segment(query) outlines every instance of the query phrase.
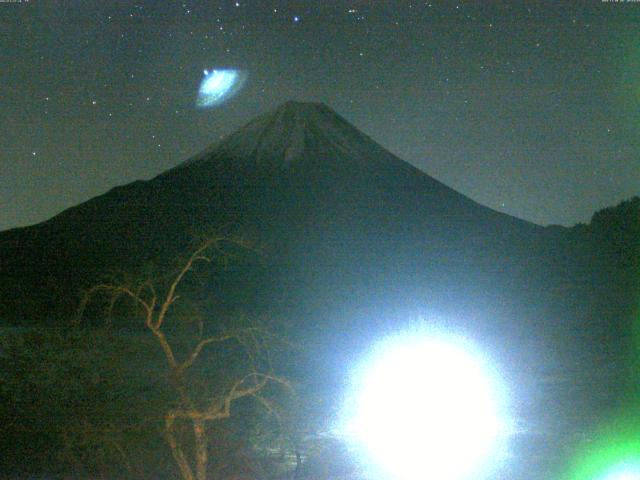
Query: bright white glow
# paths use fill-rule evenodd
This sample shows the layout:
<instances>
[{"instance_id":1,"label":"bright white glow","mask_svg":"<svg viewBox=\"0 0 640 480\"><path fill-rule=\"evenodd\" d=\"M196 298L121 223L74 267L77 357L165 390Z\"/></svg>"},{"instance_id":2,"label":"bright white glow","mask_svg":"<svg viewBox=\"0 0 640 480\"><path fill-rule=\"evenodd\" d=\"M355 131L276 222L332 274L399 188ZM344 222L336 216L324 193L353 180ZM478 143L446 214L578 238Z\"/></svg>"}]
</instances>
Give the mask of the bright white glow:
<instances>
[{"instance_id":1,"label":"bright white glow","mask_svg":"<svg viewBox=\"0 0 640 480\"><path fill-rule=\"evenodd\" d=\"M200 85L196 106L202 108L212 107L220 104L227 100L237 93L241 88L246 80L246 76L242 71L233 69L215 69L211 71L204 69L204 77Z\"/></svg>"},{"instance_id":2,"label":"bright white glow","mask_svg":"<svg viewBox=\"0 0 640 480\"><path fill-rule=\"evenodd\" d=\"M636 464L623 464L614 469L606 475L602 480L640 480L640 465Z\"/></svg>"},{"instance_id":3,"label":"bright white glow","mask_svg":"<svg viewBox=\"0 0 640 480\"><path fill-rule=\"evenodd\" d=\"M501 417L501 392L487 365L461 340L424 336L418 338L407 335L386 342L377 349L356 382L354 395L349 401L350 420L347 427L349 436L364 448L366 456L393 479L414 480L429 478L444 480L479 479L487 469L487 464L498 456L499 445L506 426Z\"/></svg>"}]
</instances>

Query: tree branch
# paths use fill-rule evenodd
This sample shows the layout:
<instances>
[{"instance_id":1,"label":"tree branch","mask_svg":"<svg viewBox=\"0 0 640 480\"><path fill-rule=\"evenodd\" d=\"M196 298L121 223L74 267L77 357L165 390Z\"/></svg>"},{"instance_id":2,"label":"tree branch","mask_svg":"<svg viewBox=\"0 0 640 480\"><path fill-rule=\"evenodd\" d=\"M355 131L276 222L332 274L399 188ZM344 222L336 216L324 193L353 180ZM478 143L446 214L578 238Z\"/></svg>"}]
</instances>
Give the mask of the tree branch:
<instances>
[{"instance_id":1,"label":"tree branch","mask_svg":"<svg viewBox=\"0 0 640 480\"><path fill-rule=\"evenodd\" d=\"M252 372L243 377L235 383L221 401L217 399L213 401L203 415L206 420L211 420L230 417L231 413L231 408L234 401L247 396L254 396L270 382L278 383L289 388L292 386L285 379L269 374L265 374L256 372ZM245 387L241 386L251 378L255 379L253 385Z\"/></svg>"},{"instance_id":2,"label":"tree branch","mask_svg":"<svg viewBox=\"0 0 640 480\"><path fill-rule=\"evenodd\" d=\"M211 259L201 254L212 246L218 243L222 239L218 237L214 237L207 240L198 248L193 252L185 264L178 273L170 285L167 294L158 314L157 319L153 328L159 329L162 325L165 319L167 311L173 302L178 298L175 294L176 289L186 274L193 266L196 261L205 261L210 262Z\"/></svg>"},{"instance_id":3,"label":"tree branch","mask_svg":"<svg viewBox=\"0 0 640 480\"><path fill-rule=\"evenodd\" d=\"M180 364L178 366L179 371L183 372L190 367L191 367L205 346L212 343L222 343L235 337L229 334L217 337L211 337L201 340L196 346L188 357Z\"/></svg>"},{"instance_id":4,"label":"tree branch","mask_svg":"<svg viewBox=\"0 0 640 480\"><path fill-rule=\"evenodd\" d=\"M82 298L78 309L76 321L79 323L82 319L85 309L92 297L101 291L109 293L116 298L122 295L125 295L129 297L136 303L141 305L144 309L148 317L152 316L153 312L153 307L128 287L120 285L108 284L99 284L86 291ZM109 307L112 308L113 304Z\"/></svg>"}]
</instances>

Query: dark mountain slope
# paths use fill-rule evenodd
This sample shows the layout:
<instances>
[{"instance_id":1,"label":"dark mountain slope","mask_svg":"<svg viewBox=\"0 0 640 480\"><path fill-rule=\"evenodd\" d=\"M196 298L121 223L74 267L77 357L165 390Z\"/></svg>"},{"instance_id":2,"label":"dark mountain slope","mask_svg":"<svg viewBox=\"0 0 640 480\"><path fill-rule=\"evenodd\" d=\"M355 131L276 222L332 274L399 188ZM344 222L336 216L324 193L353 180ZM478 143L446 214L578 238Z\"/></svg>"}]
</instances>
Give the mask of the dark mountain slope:
<instances>
[{"instance_id":1,"label":"dark mountain slope","mask_svg":"<svg viewBox=\"0 0 640 480\"><path fill-rule=\"evenodd\" d=\"M162 255L166 257L184 248L191 232L226 224L252 233L266 248L271 267L313 272L339 268L344 272L355 275L380 268L442 278L441 269L449 275L474 265L500 273L530 262L532 240L545 236L542 228L493 211L474 202L390 154L324 105L290 102L258 118L193 159L149 181L119 187L33 227L4 232L0 236L0 248L3 307L0 316L21 322L67 314L77 298L77 291L107 270L127 269Z\"/></svg>"}]
</instances>

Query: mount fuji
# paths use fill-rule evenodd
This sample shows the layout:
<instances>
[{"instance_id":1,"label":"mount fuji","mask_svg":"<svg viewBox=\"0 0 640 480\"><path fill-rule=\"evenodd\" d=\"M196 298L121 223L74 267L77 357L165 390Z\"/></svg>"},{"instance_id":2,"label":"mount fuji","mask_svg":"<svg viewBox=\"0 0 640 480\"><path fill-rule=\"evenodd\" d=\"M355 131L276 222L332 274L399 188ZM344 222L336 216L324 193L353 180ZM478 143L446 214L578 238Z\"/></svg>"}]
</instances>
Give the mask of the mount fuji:
<instances>
[{"instance_id":1,"label":"mount fuji","mask_svg":"<svg viewBox=\"0 0 640 480\"><path fill-rule=\"evenodd\" d=\"M346 298L356 301L355 309L383 308L389 312L415 308L413 314L422 314L421 305L427 304L439 311L473 304L474 299L498 309L522 279L529 287L533 279L529 268L547 263L545 243L550 230L483 207L393 155L323 104L288 102L261 116L182 164L151 179L120 186L37 225L0 233L0 273L3 302L0 317L18 322L67 317L78 300L78 292L106 272L123 270L183 251L192 233L225 225L255 238L266 254L269 282L259 281L254 271L244 283L242 299L259 304L263 298L287 297L285 302L299 305L314 300L329 305ZM483 310L479 304L464 314Z\"/></svg>"}]
</instances>

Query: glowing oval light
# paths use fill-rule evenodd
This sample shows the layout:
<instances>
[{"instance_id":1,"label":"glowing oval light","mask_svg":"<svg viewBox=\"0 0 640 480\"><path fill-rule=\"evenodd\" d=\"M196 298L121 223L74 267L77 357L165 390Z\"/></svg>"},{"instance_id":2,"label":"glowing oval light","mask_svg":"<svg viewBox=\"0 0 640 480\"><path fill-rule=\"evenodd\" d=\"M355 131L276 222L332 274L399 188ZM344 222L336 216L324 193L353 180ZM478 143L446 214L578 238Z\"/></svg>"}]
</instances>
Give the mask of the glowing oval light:
<instances>
[{"instance_id":1,"label":"glowing oval light","mask_svg":"<svg viewBox=\"0 0 640 480\"><path fill-rule=\"evenodd\" d=\"M207 108L219 105L234 96L242 87L246 79L246 74L240 70L232 69L220 69L208 70L204 69L204 77L200 85L198 95L196 102L196 106L200 108Z\"/></svg>"},{"instance_id":2,"label":"glowing oval light","mask_svg":"<svg viewBox=\"0 0 640 480\"><path fill-rule=\"evenodd\" d=\"M365 455L393 479L408 480L434 478L441 480L480 479L497 451L506 426L502 418L499 388L488 367L462 343L451 342L440 338L397 338L377 349L357 380L349 409L352 416L347 427L349 435L356 443L364 447Z\"/></svg>"}]
</instances>

